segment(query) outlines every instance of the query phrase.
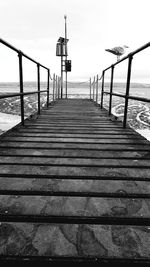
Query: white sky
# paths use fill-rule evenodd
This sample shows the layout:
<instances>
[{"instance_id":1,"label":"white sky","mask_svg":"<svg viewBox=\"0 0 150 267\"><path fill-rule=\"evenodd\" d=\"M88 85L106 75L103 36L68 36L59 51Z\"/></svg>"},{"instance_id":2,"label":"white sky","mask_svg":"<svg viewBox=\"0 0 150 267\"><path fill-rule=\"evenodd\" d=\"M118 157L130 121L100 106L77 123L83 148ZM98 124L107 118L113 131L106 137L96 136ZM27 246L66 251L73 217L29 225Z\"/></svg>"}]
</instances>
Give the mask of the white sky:
<instances>
[{"instance_id":1,"label":"white sky","mask_svg":"<svg viewBox=\"0 0 150 267\"><path fill-rule=\"evenodd\" d=\"M129 45L128 53L150 41L149 35L150 19L150 0L0 0L0 29L1 37L47 67L51 68L51 74L55 73L60 75L60 57L56 57L56 44L59 37L65 35L65 27L64 14L67 14L67 28L69 41L68 44L68 59L72 59L72 72L68 74L69 80L88 80L91 75L100 74L102 70L115 62L117 57L105 51L105 48L111 48L115 46ZM17 56L8 49L4 49L1 44L0 49L0 81L8 80L12 81L18 79L18 65ZM135 59L136 79L138 76L144 79L150 77L150 62L149 49L147 49L147 53L143 53L143 56L137 56L137 63ZM30 63L29 66L24 68L24 72L27 71L26 79L30 80L34 80L36 73L32 77Z\"/></svg>"}]
</instances>

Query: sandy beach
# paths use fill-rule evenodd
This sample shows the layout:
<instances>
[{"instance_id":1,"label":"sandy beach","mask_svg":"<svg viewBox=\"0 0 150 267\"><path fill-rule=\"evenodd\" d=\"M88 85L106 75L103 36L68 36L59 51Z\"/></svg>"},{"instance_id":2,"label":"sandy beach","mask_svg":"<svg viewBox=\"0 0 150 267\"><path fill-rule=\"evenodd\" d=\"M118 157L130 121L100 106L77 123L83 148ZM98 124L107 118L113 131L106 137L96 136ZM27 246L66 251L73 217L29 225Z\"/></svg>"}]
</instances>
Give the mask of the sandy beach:
<instances>
[{"instance_id":1,"label":"sandy beach","mask_svg":"<svg viewBox=\"0 0 150 267\"><path fill-rule=\"evenodd\" d=\"M0 131L1 131L0 133L4 132L10 129L19 123L20 123L21 119L20 120L20 116L9 114L4 113L0 112Z\"/></svg>"},{"instance_id":2,"label":"sandy beach","mask_svg":"<svg viewBox=\"0 0 150 267\"><path fill-rule=\"evenodd\" d=\"M143 130L138 129L140 130L136 130L139 134L143 136L148 140L150 141L150 130L146 129L141 129Z\"/></svg>"}]
</instances>

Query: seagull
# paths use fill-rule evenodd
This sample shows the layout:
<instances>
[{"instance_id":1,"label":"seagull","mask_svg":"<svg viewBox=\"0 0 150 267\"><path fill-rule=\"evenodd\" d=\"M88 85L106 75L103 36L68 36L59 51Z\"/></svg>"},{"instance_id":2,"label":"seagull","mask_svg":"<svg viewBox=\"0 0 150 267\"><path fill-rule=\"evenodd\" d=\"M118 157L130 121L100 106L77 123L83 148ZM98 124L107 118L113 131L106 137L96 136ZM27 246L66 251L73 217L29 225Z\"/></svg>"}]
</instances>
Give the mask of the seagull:
<instances>
[{"instance_id":1,"label":"seagull","mask_svg":"<svg viewBox=\"0 0 150 267\"><path fill-rule=\"evenodd\" d=\"M115 54L117 57L117 61L121 60L120 59L120 55L121 56L125 53L127 48L130 48L128 46L124 45L125 46L120 47L122 46L115 47L111 49L105 49L105 51Z\"/></svg>"}]
</instances>

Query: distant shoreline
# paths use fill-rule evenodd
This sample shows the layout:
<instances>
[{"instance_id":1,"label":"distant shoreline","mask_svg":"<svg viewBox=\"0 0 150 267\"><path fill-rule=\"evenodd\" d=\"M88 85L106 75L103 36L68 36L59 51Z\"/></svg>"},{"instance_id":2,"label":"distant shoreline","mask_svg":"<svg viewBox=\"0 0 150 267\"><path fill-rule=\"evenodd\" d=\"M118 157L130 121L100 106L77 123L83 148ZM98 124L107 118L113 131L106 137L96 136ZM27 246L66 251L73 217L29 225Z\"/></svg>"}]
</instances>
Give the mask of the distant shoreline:
<instances>
[{"instance_id":1,"label":"distant shoreline","mask_svg":"<svg viewBox=\"0 0 150 267\"><path fill-rule=\"evenodd\" d=\"M84 88L90 85L90 80L85 82L75 81L68 81L67 86L68 84L68 88L72 88L76 87L80 88ZM14 87L18 89L19 89L19 82L0 82L0 90L3 87L7 88L12 87L12 88ZM142 82L132 82L131 80L130 87L133 88L139 88L143 87L146 88L150 88L150 83ZM32 88L33 87L37 86L37 81L24 81L24 87ZM120 82L114 81L114 86L117 87L123 86L127 83L125 82ZM42 81L40 82L41 86L45 86L47 85L47 81ZM105 80L105 85L107 88L110 84L110 82L109 80ZM64 89L66 84L64 80L63 85L64 87ZM101 81L100 79L99 84L101 84L102 80ZM52 82L50 79L50 84L52 84Z\"/></svg>"}]
</instances>

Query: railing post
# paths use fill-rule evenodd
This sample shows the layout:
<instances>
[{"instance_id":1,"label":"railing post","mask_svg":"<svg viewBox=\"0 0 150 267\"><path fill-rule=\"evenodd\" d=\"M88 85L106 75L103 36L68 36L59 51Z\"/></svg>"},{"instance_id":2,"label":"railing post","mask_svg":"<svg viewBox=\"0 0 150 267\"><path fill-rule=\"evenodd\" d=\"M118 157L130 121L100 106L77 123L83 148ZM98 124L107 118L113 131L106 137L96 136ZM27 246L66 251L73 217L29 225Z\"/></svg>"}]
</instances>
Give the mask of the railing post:
<instances>
[{"instance_id":1,"label":"railing post","mask_svg":"<svg viewBox=\"0 0 150 267\"><path fill-rule=\"evenodd\" d=\"M126 128L127 119L128 105L128 98L129 94L130 86L131 73L132 61L133 57L131 53L129 56L128 63L128 69L127 76L126 89L125 102L124 113L123 128Z\"/></svg>"},{"instance_id":2,"label":"railing post","mask_svg":"<svg viewBox=\"0 0 150 267\"><path fill-rule=\"evenodd\" d=\"M55 99L59 98L58 97L58 76L56 74L56 90Z\"/></svg>"},{"instance_id":3,"label":"railing post","mask_svg":"<svg viewBox=\"0 0 150 267\"><path fill-rule=\"evenodd\" d=\"M110 94L109 107L109 117L111 115L112 103L112 99L113 87L113 83L114 69L114 65L112 65L111 68L111 77L110 90Z\"/></svg>"},{"instance_id":4,"label":"railing post","mask_svg":"<svg viewBox=\"0 0 150 267\"><path fill-rule=\"evenodd\" d=\"M55 72L53 75L53 101L54 103L55 95Z\"/></svg>"},{"instance_id":5,"label":"railing post","mask_svg":"<svg viewBox=\"0 0 150 267\"><path fill-rule=\"evenodd\" d=\"M59 77L59 98L62 98L60 97L61 93L61 77Z\"/></svg>"},{"instance_id":6,"label":"railing post","mask_svg":"<svg viewBox=\"0 0 150 267\"><path fill-rule=\"evenodd\" d=\"M105 71L103 71L102 74L102 83L101 96L101 110L103 107L103 102L104 88L104 79Z\"/></svg>"},{"instance_id":7,"label":"railing post","mask_svg":"<svg viewBox=\"0 0 150 267\"><path fill-rule=\"evenodd\" d=\"M49 105L49 82L50 70L48 68L47 75L47 108Z\"/></svg>"},{"instance_id":8,"label":"railing post","mask_svg":"<svg viewBox=\"0 0 150 267\"><path fill-rule=\"evenodd\" d=\"M21 122L23 126L24 124L24 102L23 87L23 72L22 59L22 55L21 50L18 54L19 60L19 75L20 91L21 95L20 95L21 111Z\"/></svg>"},{"instance_id":9,"label":"railing post","mask_svg":"<svg viewBox=\"0 0 150 267\"><path fill-rule=\"evenodd\" d=\"M37 64L37 75L38 89L38 114L40 114L40 66L41 65Z\"/></svg>"},{"instance_id":10,"label":"railing post","mask_svg":"<svg viewBox=\"0 0 150 267\"><path fill-rule=\"evenodd\" d=\"M57 76L57 93L56 96L58 100L58 93L59 81L59 76Z\"/></svg>"},{"instance_id":11,"label":"railing post","mask_svg":"<svg viewBox=\"0 0 150 267\"><path fill-rule=\"evenodd\" d=\"M91 77L90 79L90 101L91 99Z\"/></svg>"},{"instance_id":12,"label":"railing post","mask_svg":"<svg viewBox=\"0 0 150 267\"><path fill-rule=\"evenodd\" d=\"M94 75L93 86L93 100L94 102L95 94L95 77Z\"/></svg>"},{"instance_id":13,"label":"railing post","mask_svg":"<svg viewBox=\"0 0 150 267\"><path fill-rule=\"evenodd\" d=\"M97 74L96 85L96 104L98 104L98 76Z\"/></svg>"},{"instance_id":14,"label":"railing post","mask_svg":"<svg viewBox=\"0 0 150 267\"><path fill-rule=\"evenodd\" d=\"M57 90L58 94L57 97L59 100L59 96L60 84L60 79L58 75L58 92Z\"/></svg>"}]
</instances>

